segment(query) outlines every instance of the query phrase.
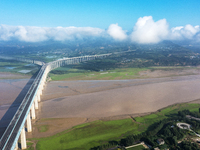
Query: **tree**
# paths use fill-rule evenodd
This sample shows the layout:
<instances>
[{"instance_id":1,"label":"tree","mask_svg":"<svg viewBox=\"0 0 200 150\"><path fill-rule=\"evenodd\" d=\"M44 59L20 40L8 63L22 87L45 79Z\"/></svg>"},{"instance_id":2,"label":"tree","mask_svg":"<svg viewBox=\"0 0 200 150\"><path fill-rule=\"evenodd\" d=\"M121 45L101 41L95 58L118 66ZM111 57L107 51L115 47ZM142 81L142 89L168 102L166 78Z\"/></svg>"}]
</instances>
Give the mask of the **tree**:
<instances>
[{"instance_id":1,"label":"tree","mask_svg":"<svg viewBox=\"0 0 200 150\"><path fill-rule=\"evenodd\" d=\"M177 145L177 137L175 136L174 135L172 139L173 145Z\"/></svg>"}]
</instances>

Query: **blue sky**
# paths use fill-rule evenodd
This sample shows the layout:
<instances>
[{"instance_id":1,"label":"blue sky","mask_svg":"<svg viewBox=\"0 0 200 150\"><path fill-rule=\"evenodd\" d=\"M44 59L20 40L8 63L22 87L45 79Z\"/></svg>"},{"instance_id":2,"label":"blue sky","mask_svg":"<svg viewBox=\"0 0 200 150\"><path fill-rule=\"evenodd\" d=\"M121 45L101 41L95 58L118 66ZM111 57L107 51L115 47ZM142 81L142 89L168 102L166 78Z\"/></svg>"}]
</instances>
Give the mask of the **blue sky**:
<instances>
[{"instance_id":1,"label":"blue sky","mask_svg":"<svg viewBox=\"0 0 200 150\"><path fill-rule=\"evenodd\" d=\"M73 26L80 27L95 27L103 29L107 29L110 24L118 23L123 29L127 30L131 30L137 21L138 17L152 16L155 21L165 18L169 24L170 27L183 26L187 24L196 25L200 25L200 0L45 0L0 0L0 24L4 24L14 26L20 26L18 25L27 26L52 27L62 26L63 27Z\"/></svg>"},{"instance_id":2,"label":"blue sky","mask_svg":"<svg viewBox=\"0 0 200 150\"><path fill-rule=\"evenodd\" d=\"M0 41L17 40L31 42L38 42L52 39L58 41L62 41L86 38L87 37L100 37L108 39L112 38L118 41L126 41L126 40L143 44L148 43L156 43L165 40L191 40L200 43L200 0L0 0Z\"/></svg>"}]
</instances>

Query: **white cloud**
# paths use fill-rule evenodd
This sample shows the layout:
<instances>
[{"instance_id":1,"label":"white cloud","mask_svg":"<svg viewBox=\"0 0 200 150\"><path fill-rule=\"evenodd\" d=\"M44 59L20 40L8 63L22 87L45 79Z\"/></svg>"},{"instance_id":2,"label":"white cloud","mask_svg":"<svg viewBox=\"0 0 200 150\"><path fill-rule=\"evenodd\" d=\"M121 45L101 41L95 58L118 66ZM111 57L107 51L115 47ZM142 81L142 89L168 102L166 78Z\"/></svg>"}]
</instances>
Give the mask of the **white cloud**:
<instances>
[{"instance_id":1,"label":"white cloud","mask_svg":"<svg viewBox=\"0 0 200 150\"><path fill-rule=\"evenodd\" d=\"M105 31L105 30L97 28L87 27L57 27L53 28L43 27L39 27L19 26L15 26L1 25L0 28L0 40L6 40L17 39L21 41L32 42L36 42L43 41L47 40L52 39L59 41L70 40L77 39L75 38L81 39L85 37L96 36L94 37L101 36L102 36Z\"/></svg>"},{"instance_id":2,"label":"white cloud","mask_svg":"<svg viewBox=\"0 0 200 150\"><path fill-rule=\"evenodd\" d=\"M67 40L71 40L76 38L81 39L85 37L96 36L94 37L99 36L101 36L105 31L105 30L97 28L87 27L58 27L56 28L51 28L48 30L48 34L55 40L62 41Z\"/></svg>"},{"instance_id":3,"label":"white cloud","mask_svg":"<svg viewBox=\"0 0 200 150\"><path fill-rule=\"evenodd\" d=\"M156 43L161 41L165 39L167 39L169 33L168 24L166 20L167 19L162 19L156 22L155 23L152 17L153 16L147 16L139 18L134 27L132 34L130 36L132 41L139 43L145 44L146 43Z\"/></svg>"},{"instance_id":4,"label":"white cloud","mask_svg":"<svg viewBox=\"0 0 200 150\"><path fill-rule=\"evenodd\" d=\"M133 28L133 32L129 35L127 35L127 31L123 30L118 24L111 24L107 30L102 29L98 28L86 27L46 27L24 26L18 26L0 25L0 40L4 40L3 41L16 39L21 41L32 42L36 42L45 41L51 39L58 41L64 41L68 40L81 39L91 37L91 38L96 37L102 37L104 38L111 37L117 41L130 40L134 42L145 44L151 43L155 43L159 42L163 40L192 40L200 43L200 26L193 26L189 24L185 26L180 26L169 29L166 19L162 19L155 22L151 16L145 16L139 18Z\"/></svg>"},{"instance_id":5,"label":"white cloud","mask_svg":"<svg viewBox=\"0 0 200 150\"><path fill-rule=\"evenodd\" d=\"M14 38L16 38L20 40L21 41L31 42L35 42L44 41L48 39L48 36L47 36L45 28L35 27L28 27L18 26L16 31L14 33Z\"/></svg>"},{"instance_id":6,"label":"white cloud","mask_svg":"<svg viewBox=\"0 0 200 150\"><path fill-rule=\"evenodd\" d=\"M126 31L125 31L119 26L117 25L119 24L111 24L108 29L107 32L110 36L116 40L120 40L121 41L126 39L127 38Z\"/></svg>"},{"instance_id":7,"label":"white cloud","mask_svg":"<svg viewBox=\"0 0 200 150\"><path fill-rule=\"evenodd\" d=\"M8 40L15 35L12 34L16 31L16 28L14 27L9 26L5 25L1 25L0 28L0 40L4 40L4 41Z\"/></svg>"},{"instance_id":8,"label":"white cloud","mask_svg":"<svg viewBox=\"0 0 200 150\"><path fill-rule=\"evenodd\" d=\"M199 26L193 26L189 24L184 27L182 26L172 28L171 31L170 39L175 40L181 40L188 39L190 40L196 37L195 35L199 34L200 28Z\"/></svg>"}]
</instances>

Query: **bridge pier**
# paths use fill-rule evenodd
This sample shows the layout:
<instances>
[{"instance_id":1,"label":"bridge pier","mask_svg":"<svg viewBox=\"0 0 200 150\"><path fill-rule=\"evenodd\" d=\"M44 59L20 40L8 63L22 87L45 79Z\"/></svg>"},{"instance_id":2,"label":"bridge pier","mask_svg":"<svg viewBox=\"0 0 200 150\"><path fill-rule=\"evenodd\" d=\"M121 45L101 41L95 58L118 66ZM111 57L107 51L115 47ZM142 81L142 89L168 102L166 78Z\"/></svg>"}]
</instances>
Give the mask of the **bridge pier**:
<instances>
[{"instance_id":1,"label":"bridge pier","mask_svg":"<svg viewBox=\"0 0 200 150\"><path fill-rule=\"evenodd\" d=\"M39 89L37 96L35 97L37 97L37 101L40 102L41 101L40 96L41 94Z\"/></svg>"},{"instance_id":2,"label":"bridge pier","mask_svg":"<svg viewBox=\"0 0 200 150\"><path fill-rule=\"evenodd\" d=\"M27 118L27 132L32 132L31 120L30 116L30 112L29 111Z\"/></svg>"},{"instance_id":3,"label":"bridge pier","mask_svg":"<svg viewBox=\"0 0 200 150\"><path fill-rule=\"evenodd\" d=\"M35 114L35 110L34 101L31 107L31 118L34 119L36 118Z\"/></svg>"},{"instance_id":4,"label":"bridge pier","mask_svg":"<svg viewBox=\"0 0 200 150\"><path fill-rule=\"evenodd\" d=\"M42 84L39 89L39 95L42 95Z\"/></svg>"},{"instance_id":5,"label":"bridge pier","mask_svg":"<svg viewBox=\"0 0 200 150\"><path fill-rule=\"evenodd\" d=\"M38 109L38 100L36 96L34 103L35 101L35 109Z\"/></svg>"},{"instance_id":6,"label":"bridge pier","mask_svg":"<svg viewBox=\"0 0 200 150\"><path fill-rule=\"evenodd\" d=\"M21 149L26 149L27 147L26 141L25 128L23 127L21 131Z\"/></svg>"}]
</instances>

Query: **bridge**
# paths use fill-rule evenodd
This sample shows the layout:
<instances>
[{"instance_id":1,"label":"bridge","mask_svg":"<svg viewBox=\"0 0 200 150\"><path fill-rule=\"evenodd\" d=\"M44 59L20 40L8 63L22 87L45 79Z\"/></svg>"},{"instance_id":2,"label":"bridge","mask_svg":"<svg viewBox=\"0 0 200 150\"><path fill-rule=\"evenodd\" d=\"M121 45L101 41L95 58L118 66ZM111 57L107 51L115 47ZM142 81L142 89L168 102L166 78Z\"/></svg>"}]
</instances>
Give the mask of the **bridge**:
<instances>
[{"instance_id":1,"label":"bridge","mask_svg":"<svg viewBox=\"0 0 200 150\"><path fill-rule=\"evenodd\" d=\"M25 127L27 128L27 132L32 132L32 129L31 120L36 119L36 115L35 112L38 108L39 110L38 103L39 101L40 103L40 97L46 81L47 75L50 71L58 67L59 67L71 64L75 64L86 61L93 60L97 58L103 58L108 56L112 54L110 52L109 54L93 55L84 56L69 58L65 58L54 61L49 63L45 63L40 61L26 59L9 57L5 56L0 56L0 58L4 59L21 61L41 65L41 67L37 75L32 84L15 114L5 131L0 140L0 150L17 150L18 148L18 141L20 136L21 144L21 149L25 149L27 148L26 141L26 134Z\"/></svg>"}]
</instances>

